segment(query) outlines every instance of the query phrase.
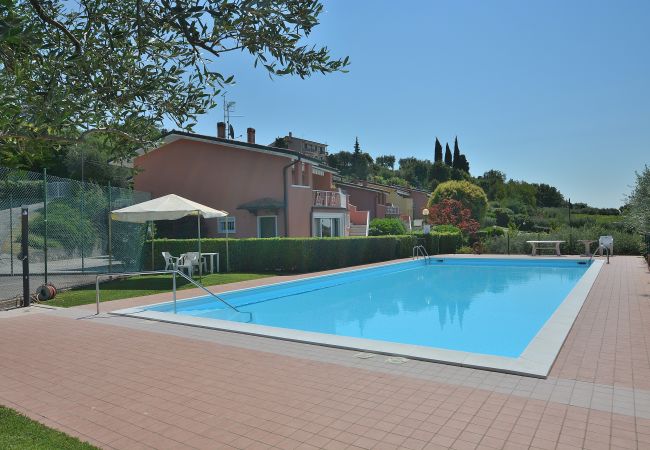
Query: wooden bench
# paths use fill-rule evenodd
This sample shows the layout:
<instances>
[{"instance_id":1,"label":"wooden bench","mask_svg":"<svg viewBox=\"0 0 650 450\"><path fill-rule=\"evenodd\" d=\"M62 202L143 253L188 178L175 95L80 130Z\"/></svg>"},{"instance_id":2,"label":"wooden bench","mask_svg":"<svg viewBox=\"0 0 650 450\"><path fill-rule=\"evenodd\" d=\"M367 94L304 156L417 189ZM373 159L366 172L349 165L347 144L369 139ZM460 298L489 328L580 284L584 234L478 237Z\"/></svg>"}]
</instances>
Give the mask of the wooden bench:
<instances>
[{"instance_id":1,"label":"wooden bench","mask_svg":"<svg viewBox=\"0 0 650 450\"><path fill-rule=\"evenodd\" d=\"M531 241L525 241L530 244L531 244L532 248L532 252L531 256L536 256L539 250L550 250L554 249L557 256L561 256L560 248L560 244L567 242L565 241L543 240L535 240Z\"/></svg>"}]
</instances>

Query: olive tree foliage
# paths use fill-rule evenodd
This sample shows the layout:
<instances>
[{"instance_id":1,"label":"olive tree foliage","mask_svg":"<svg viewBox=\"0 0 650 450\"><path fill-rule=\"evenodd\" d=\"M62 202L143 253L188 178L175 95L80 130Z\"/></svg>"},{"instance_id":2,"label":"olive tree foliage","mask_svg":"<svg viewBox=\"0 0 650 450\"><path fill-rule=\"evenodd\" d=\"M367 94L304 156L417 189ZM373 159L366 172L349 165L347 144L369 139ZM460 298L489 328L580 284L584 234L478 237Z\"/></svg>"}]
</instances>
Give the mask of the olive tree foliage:
<instances>
[{"instance_id":1,"label":"olive tree foliage","mask_svg":"<svg viewBox=\"0 0 650 450\"><path fill-rule=\"evenodd\" d=\"M636 172L636 182L631 193L627 199L627 218L629 222L636 229L641 232L650 233L650 167L645 166L643 172Z\"/></svg>"},{"instance_id":2,"label":"olive tree foliage","mask_svg":"<svg viewBox=\"0 0 650 450\"><path fill-rule=\"evenodd\" d=\"M254 67L261 66L272 76L295 75L304 78L314 73L328 73L345 70L349 60L332 58L328 49L306 43L324 7L318 0L77 0L0 0L0 150L2 159L39 158L39 152L49 152L58 147L82 142L91 134L100 134L113 140L116 148L145 146L156 139L151 129L160 129L165 120L190 131L198 116L214 107L221 89L234 81L234 76L219 65L219 58L230 52L250 53Z\"/></svg>"}]
</instances>

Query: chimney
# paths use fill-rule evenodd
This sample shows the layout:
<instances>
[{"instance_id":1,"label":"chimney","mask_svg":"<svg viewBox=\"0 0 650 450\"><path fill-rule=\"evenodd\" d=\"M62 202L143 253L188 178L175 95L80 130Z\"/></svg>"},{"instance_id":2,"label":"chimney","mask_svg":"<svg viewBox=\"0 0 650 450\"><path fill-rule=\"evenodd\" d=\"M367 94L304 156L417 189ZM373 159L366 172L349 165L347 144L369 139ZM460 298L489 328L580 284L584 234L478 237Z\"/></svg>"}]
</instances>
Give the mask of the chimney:
<instances>
[{"instance_id":1,"label":"chimney","mask_svg":"<svg viewBox=\"0 0 650 450\"><path fill-rule=\"evenodd\" d=\"M255 129L250 127L248 128L247 129L247 142L251 144L255 144Z\"/></svg>"},{"instance_id":2,"label":"chimney","mask_svg":"<svg viewBox=\"0 0 650 450\"><path fill-rule=\"evenodd\" d=\"M288 134L289 137L292 137L292 133L291 130Z\"/></svg>"},{"instance_id":3,"label":"chimney","mask_svg":"<svg viewBox=\"0 0 650 450\"><path fill-rule=\"evenodd\" d=\"M217 137L222 138L226 138L226 124L223 122L218 122L217 125Z\"/></svg>"}]
</instances>

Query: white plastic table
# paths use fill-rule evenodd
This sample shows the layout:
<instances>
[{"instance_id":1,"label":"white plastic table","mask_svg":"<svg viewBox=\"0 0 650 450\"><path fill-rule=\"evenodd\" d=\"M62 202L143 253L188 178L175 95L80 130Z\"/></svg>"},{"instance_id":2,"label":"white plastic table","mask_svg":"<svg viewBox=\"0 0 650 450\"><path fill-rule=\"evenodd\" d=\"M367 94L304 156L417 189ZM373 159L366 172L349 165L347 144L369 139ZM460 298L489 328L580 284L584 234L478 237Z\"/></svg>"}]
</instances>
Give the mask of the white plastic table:
<instances>
[{"instance_id":1,"label":"white plastic table","mask_svg":"<svg viewBox=\"0 0 650 450\"><path fill-rule=\"evenodd\" d=\"M219 253L201 253L202 258L206 258L210 263L209 267L210 273L214 273L214 267L215 255L216 257L216 271L218 272L220 271L219 260Z\"/></svg>"}]
</instances>

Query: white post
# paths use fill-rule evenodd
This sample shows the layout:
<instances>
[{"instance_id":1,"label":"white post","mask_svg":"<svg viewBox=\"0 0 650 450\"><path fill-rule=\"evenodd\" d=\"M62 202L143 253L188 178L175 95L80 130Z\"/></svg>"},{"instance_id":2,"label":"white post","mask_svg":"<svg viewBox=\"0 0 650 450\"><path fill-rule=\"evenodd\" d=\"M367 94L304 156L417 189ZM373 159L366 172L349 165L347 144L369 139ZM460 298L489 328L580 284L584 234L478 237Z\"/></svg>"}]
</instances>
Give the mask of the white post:
<instances>
[{"instance_id":1,"label":"white post","mask_svg":"<svg viewBox=\"0 0 650 450\"><path fill-rule=\"evenodd\" d=\"M200 220L201 218L200 211L197 210L197 214L198 244L198 256L200 281L202 281L202 267L201 248L201 239Z\"/></svg>"},{"instance_id":2,"label":"white post","mask_svg":"<svg viewBox=\"0 0 650 450\"><path fill-rule=\"evenodd\" d=\"M226 234L226 272L229 272L229 248L228 244L229 234L229 229L228 216L227 214L225 218Z\"/></svg>"}]
</instances>

